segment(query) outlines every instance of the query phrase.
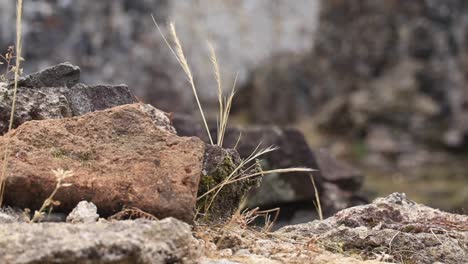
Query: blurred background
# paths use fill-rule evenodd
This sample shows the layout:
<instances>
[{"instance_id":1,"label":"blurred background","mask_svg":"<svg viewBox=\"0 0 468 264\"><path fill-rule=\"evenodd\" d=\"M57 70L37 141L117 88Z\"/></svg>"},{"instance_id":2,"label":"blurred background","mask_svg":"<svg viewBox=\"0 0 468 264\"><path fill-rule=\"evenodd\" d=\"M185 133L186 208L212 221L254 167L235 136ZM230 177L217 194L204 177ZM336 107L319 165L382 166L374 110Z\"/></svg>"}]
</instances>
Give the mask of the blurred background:
<instances>
[{"instance_id":1,"label":"blurred background","mask_svg":"<svg viewBox=\"0 0 468 264\"><path fill-rule=\"evenodd\" d=\"M468 52L468 2L464 0L294 0L101 0L29 0L24 3L24 72L30 73L64 61L80 66L83 83L127 84L141 100L165 111L192 115L199 120L199 114L189 86L182 71L157 32L150 15L153 14L164 31L169 20L174 22L195 78L203 104L213 117L217 103L216 87L210 62L207 40L213 43L219 58L225 89L229 90L237 73L238 93L233 106L233 125L272 125L294 127L300 130L312 149L324 148L333 156L355 168L366 177L358 195L368 199L394 192L404 192L416 201L448 211L466 213L468 201ZM0 0L0 49L4 51L14 43L15 3L10 0Z\"/></svg>"}]
</instances>

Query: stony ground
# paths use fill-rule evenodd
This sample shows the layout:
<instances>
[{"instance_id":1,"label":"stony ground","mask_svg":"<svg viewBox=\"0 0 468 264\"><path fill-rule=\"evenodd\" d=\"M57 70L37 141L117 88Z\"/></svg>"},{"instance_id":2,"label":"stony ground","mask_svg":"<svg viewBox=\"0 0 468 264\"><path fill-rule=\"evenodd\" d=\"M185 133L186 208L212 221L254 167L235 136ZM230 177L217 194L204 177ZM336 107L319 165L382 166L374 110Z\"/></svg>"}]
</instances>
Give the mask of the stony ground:
<instances>
[{"instance_id":1,"label":"stony ground","mask_svg":"<svg viewBox=\"0 0 468 264\"><path fill-rule=\"evenodd\" d=\"M415 203L398 192L387 197L378 199L373 203L346 209L325 220L284 227L272 233L246 224L253 217L247 213L234 215L229 221L219 224L205 224L198 222L192 226L170 217L162 220L139 219L135 220L97 219L96 207L83 202L67 218L67 223L26 223L20 212L11 210L0 213L0 257L7 263L187 263L219 264L260 263L440 263L464 263L468 256L468 217L443 212Z\"/></svg>"}]
</instances>

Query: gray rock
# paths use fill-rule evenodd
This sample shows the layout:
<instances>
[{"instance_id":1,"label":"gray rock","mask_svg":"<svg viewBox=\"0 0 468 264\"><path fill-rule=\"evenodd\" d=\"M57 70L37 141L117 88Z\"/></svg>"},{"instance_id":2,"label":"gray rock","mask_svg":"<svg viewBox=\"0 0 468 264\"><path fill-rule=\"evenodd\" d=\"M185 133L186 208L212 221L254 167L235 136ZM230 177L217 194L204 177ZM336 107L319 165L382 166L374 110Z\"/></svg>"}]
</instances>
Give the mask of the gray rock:
<instances>
[{"instance_id":1,"label":"gray rock","mask_svg":"<svg viewBox=\"0 0 468 264\"><path fill-rule=\"evenodd\" d=\"M56 119L82 115L86 113L109 108L120 105L133 103L137 101L131 93L126 85L97 85L89 86L82 84L76 84L79 77L79 68L68 63L63 63L52 67L42 71L25 77L17 91L17 97L13 128L14 128L27 121L35 120ZM0 83L0 135L4 134L7 130L10 116L13 91L6 83ZM71 85L75 86L68 88Z\"/></svg>"},{"instance_id":2,"label":"gray rock","mask_svg":"<svg viewBox=\"0 0 468 264\"><path fill-rule=\"evenodd\" d=\"M68 88L64 87L47 87L35 88L35 89L20 87L17 92L16 108L14 114L14 121L13 128L15 128L24 122L34 120L55 119L67 117L71 117L72 113L67 96L67 92ZM8 129L9 120L11 109L11 104L13 95L13 91L0 83L0 135L4 134Z\"/></svg>"},{"instance_id":3,"label":"gray rock","mask_svg":"<svg viewBox=\"0 0 468 264\"><path fill-rule=\"evenodd\" d=\"M34 88L43 87L66 87L70 88L79 82L80 76L80 68L67 62L65 62L50 67L40 71L26 76L20 79L17 86L24 87Z\"/></svg>"},{"instance_id":4,"label":"gray rock","mask_svg":"<svg viewBox=\"0 0 468 264\"><path fill-rule=\"evenodd\" d=\"M163 263L196 263L200 253L196 245L196 241L191 234L190 226L173 218L168 218L158 221L138 220L134 221L100 222L89 224L48 223L30 224L0 224L0 258L3 263L15 264L50 263L141 263L156 264Z\"/></svg>"},{"instance_id":5,"label":"gray rock","mask_svg":"<svg viewBox=\"0 0 468 264\"><path fill-rule=\"evenodd\" d=\"M446 263L464 263L468 257L468 216L448 213L419 204L406 198L404 194L394 193L385 198L376 199L372 204L359 206L343 210L323 221L318 221L292 226L285 227L277 231L278 236L295 237L296 240L303 241L314 239L332 251L343 252L358 252L362 256L373 259L377 256L389 255L386 260L400 262L427 263L441 262Z\"/></svg>"},{"instance_id":6,"label":"gray rock","mask_svg":"<svg viewBox=\"0 0 468 264\"><path fill-rule=\"evenodd\" d=\"M97 85L89 86L82 84L77 84L68 90L68 99L74 116L77 116L96 111L111 108L115 106L134 103L136 101L129 89L127 85Z\"/></svg>"},{"instance_id":7,"label":"gray rock","mask_svg":"<svg viewBox=\"0 0 468 264\"><path fill-rule=\"evenodd\" d=\"M67 217L65 222L74 223L92 223L97 221L99 217L97 213L97 208L93 203L85 201L80 201L77 205Z\"/></svg>"},{"instance_id":8,"label":"gray rock","mask_svg":"<svg viewBox=\"0 0 468 264\"><path fill-rule=\"evenodd\" d=\"M10 223L27 222L28 219L26 215L23 211L9 207L3 207L1 208L0 209L0 224Z\"/></svg>"}]
</instances>

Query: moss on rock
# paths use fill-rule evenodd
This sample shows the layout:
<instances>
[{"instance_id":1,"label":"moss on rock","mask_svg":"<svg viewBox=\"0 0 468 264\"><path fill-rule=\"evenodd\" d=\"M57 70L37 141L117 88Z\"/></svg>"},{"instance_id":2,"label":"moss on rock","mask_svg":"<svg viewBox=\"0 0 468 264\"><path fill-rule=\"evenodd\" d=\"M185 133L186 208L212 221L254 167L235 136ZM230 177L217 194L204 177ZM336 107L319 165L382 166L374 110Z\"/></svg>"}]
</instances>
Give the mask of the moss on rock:
<instances>
[{"instance_id":1,"label":"moss on rock","mask_svg":"<svg viewBox=\"0 0 468 264\"><path fill-rule=\"evenodd\" d=\"M252 173L252 171L248 172L241 168L237 172L233 173L242 161L237 151L230 149L224 149L220 147L211 145L206 148L204 164L198 192L198 198L230 177L234 178L247 173ZM258 186L260 182L260 178L253 178L224 185L219 192L215 191L205 196L197 202L197 207L201 216L208 220L223 219L230 217L238 208L243 197L253 186Z\"/></svg>"}]
</instances>

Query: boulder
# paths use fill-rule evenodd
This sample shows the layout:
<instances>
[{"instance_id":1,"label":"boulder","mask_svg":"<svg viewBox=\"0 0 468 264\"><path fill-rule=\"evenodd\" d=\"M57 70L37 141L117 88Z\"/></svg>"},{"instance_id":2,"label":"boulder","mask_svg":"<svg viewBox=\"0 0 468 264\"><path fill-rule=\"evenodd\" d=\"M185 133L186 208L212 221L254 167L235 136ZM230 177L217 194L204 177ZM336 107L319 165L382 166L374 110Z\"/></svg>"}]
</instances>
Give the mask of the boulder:
<instances>
[{"instance_id":1,"label":"boulder","mask_svg":"<svg viewBox=\"0 0 468 264\"><path fill-rule=\"evenodd\" d=\"M6 185L5 204L34 210L39 208L44 200L55 188L56 180L51 170L60 168L74 172L74 176L66 180L73 185L57 191L55 199L61 203L53 209L58 212L70 212L79 201L86 200L96 204L100 215L105 217L116 213L126 207L135 207L161 218L171 216L189 222L193 220L195 204L205 149L204 143L197 138L179 137L170 129L163 129L170 126L170 120L162 112L156 115L157 109L141 104L131 104L86 114L80 117L25 122L15 130L0 138L0 152L3 156L5 139L9 138L11 147ZM158 116L157 120L152 118Z\"/></svg>"},{"instance_id":2,"label":"boulder","mask_svg":"<svg viewBox=\"0 0 468 264\"><path fill-rule=\"evenodd\" d=\"M85 83L107 82L118 83L130 83L137 88L137 95L147 103L153 104L166 111L193 111L196 106L182 70L157 31L150 16L152 12L165 33L169 21L175 22L179 36L197 82L200 96L207 105L217 105L216 89L209 57L206 41L211 41L216 49L221 66L225 87L230 87L237 72L239 73L237 82L241 86L245 83L252 69L270 57L284 51L295 53L301 53L311 48L317 25L319 6L319 0L296 0L293 4L281 1L275 2L260 0L245 0L234 2L227 0L204 0L195 2L182 0L160 1L129 1L125 0L101 1L83 0L79 2L53 1L41 0L36 3L25 2L23 19L25 24L35 26L24 30L25 72L40 70L44 65L51 65L65 58L80 66L86 74L82 78ZM14 37L14 27L10 26L15 14L15 4L6 0L0 0L0 16L3 27L0 36L0 50L4 51Z\"/></svg>"},{"instance_id":3,"label":"boulder","mask_svg":"<svg viewBox=\"0 0 468 264\"><path fill-rule=\"evenodd\" d=\"M34 224L0 224L0 258L3 263L15 264L52 263L137 263L141 264L172 263L181 263L185 264L196 263L200 253L192 236L190 226L173 218L167 218L160 221L150 221L146 220L109 222L105 221L89 224L46 223Z\"/></svg>"},{"instance_id":4,"label":"boulder","mask_svg":"<svg viewBox=\"0 0 468 264\"><path fill-rule=\"evenodd\" d=\"M323 221L314 221L309 223L285 227L277 231L276 235L294 238L298 241L319 241L325 247L333 251L344 253L358 253L363 257L373 259L379 256L390 262L435 263L463 263L468 257L466 246L468 242L468 216L448 213L419 204L408 199L404 194L395 193L383 198L376 199L372 204L358 206L343 210Z\"/></svg>"}]
</instances>

